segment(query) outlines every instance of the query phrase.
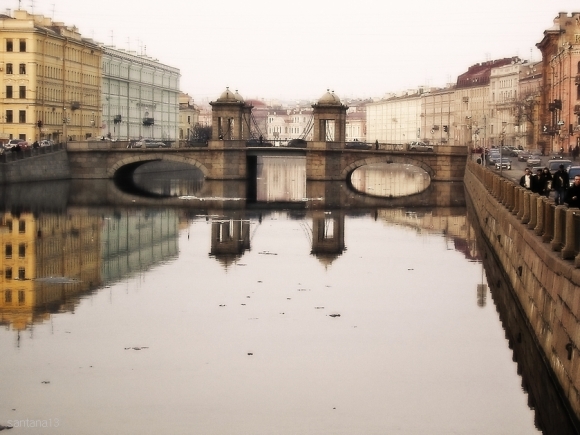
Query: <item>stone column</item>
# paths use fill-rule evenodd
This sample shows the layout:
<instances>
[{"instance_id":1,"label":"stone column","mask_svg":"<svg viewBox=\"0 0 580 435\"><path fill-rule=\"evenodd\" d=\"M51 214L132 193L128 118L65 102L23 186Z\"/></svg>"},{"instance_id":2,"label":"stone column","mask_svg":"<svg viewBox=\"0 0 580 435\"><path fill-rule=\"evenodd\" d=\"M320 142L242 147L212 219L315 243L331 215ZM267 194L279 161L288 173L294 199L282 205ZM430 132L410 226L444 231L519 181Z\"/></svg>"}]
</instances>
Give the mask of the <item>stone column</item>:
<instances>
[{"instance_id":1,"label":"stone column","mask_svg":"<svg viewBox=\"0 0 580 435\"><path fill-rule=\"evenodd\" d=\"M535 234L539 236L542 236L544 232L544 209L545 203L544 201L545 197L541 196L539 196L536 201L537 213L536 212L537 217L536 218L537 222L535 227L534 230Z\"/></svg>"},{"instance_id":2,"label":"stone column","mask_svg":"<svg viewBox=\"0 0 580 435\"><path fill-rule=\"evenodd\" d=\"M551 247L553 251L561 251L563 242L563 235L565 230L564 223L565 213L567 209L566 206L559 205L555 207L554 216L554 235L553 239L551 243Z\"/></svg>"},{"instance_id":3,"label":"stone column","mask_svg":"<svg viewBox=\"0 0 580 435\"><path fill-rule=\"evenodd\" d=\"M521 220L522 224L527 224L530 220L530 200L531 192L527 190L525 190L523 194L523 212Z\"/></svg>"},{"instance_id":4,"label":"stone column","mask_svg":"<svg viewBox=\"0 0 580 435\"><path fill-rule=\"evenodd\" d=\"M561 254L563 259L574 259L576 255L576 243L575 218L576 214L580 213L580 209L576 208L571 208L566 210L565 225L565 237L564 246L562 249Z\"/></svg>"},{"instance_id":5,"label":"stone column","mask_svg":"<svg viewBox=\"0 0 580 435\"><path fill-rule=\"evenodd\" d=\"M554 233L554 224L555 204L547 198L544 197L542 200L544 203L544 232L542 236L542 242L549 243L553 239Z\"/></svg>"},{"instance_id":6,"label":"stone column","mask_svg":"<svg viewBox=\"0 0 580 435\"><path fill-rule=\"evenodd\" d=\"M523 216L524 212L524 195L525 189L520 186L516 186L517 204L518 204L517 209L517 218L521 220Z\"/></svg>"},{"instance_id":7,"label":"stone column","mask_svg":"<svg viewBox=\"0 0 580 435\"><path fill-rule=\"evenodd\" d=\"M539 197L540 196L536 193L532 193L530 196L529 203L530 219L528 223L528 228L533 230L536 226L537 218L537 201Z\"/></svg>"}]
</instances>

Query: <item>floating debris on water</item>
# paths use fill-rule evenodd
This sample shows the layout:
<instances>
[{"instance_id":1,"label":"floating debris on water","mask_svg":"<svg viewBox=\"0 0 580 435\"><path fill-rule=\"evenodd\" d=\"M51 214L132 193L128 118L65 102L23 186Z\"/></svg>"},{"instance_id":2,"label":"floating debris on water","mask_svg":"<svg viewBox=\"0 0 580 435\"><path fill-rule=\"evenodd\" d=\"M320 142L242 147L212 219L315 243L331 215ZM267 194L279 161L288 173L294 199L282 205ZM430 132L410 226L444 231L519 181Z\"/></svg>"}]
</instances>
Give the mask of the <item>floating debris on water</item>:
<instances>
[{"instance_id":1,"label":"floating debris on water","mask_svg":"<svg viewBox=\"0 0 580 435\"><path fill-rule=\"evenodd\" d=\"M339 317L342 315L338 314L331 314L328 316L333 317Z\"/></svg>"}]
</instances>

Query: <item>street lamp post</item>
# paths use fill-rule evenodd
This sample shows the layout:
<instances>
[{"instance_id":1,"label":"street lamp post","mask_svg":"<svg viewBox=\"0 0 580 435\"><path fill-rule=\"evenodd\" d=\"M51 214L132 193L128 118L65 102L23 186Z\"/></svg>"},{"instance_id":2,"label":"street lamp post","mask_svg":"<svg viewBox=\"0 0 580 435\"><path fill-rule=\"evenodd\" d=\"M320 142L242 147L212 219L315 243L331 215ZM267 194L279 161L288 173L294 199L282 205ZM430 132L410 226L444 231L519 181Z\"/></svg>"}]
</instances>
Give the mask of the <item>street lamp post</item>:
<instances>
[{"instance_id":1,"label":"street lamp post","mask_svg":"<svg viewBox=\"0 0 580 435\"><path fill-rule=\"evenodd\" d=\"M502 122L502 128L500 146L500 176L503 176L503 159L502 161L503 155L503 149L506 131L506 127L507 123L506 122Z\"/></svg>"}]
</instances>

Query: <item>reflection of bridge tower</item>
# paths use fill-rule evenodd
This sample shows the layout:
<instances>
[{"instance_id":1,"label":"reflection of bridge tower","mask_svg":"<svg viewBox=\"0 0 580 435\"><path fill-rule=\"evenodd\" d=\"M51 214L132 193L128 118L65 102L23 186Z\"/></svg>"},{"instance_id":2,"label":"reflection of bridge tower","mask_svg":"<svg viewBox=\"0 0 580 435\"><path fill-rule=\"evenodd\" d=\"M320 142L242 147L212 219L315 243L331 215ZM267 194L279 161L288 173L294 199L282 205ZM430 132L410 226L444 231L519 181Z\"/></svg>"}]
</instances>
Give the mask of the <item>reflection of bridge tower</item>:
<instances>
[{"instance_id":1,"label":"reflection of bridge tower","mask_svg":"<svg viewBox=\"0 0 580 435\"><path fill-rule=\"evenodd\" d=\"M313 137L313 142L338 142L344 144L346 137L346 112L348 107L342 104L339 98L332 92L329 91L321 97L317 103L313 105L314 130Z\"/></svg>"},{"instance_id":2,"label":"reflection of bridge tower","mask_svg":"<svg viewBox=\"0 0 580 435\"><path fill-rule=\"evenodd\" d=\"M336 258L342 254L345 249L344 238L344 213L335 211L331 212L317 211L312 214L313 221L312 228L312 247L311 254L315 255L320 261L327 265L331 264Z\"/></svg>"},{"instance_id":3,"label":"reflection of bridge tower","mask_svg":"<svg viewBox=\"0 0 580 435\"><path fill-rule=\"evenodd\" d=\"M249 121L251 117L251 112L252 106L245 103L243 99L237 92L235 94L227 88L216 101L209 104L212 106L212 140L246 140L250 138L250 128Z\"/></svg>"},{"instance_id":4,"label":"reflection of bridge tower","mask_svg":"<svg viewBox=\"0 0 580 435\"><path fill-rule=\"evenodd\" d=\"M212 221L211 234L211 250L210 254L223 263L226 267L241 257L245 251L250 249L250 224L249 220L233 219L229 219L225 218L216 219Z\"/></svg>"}]
</instances>

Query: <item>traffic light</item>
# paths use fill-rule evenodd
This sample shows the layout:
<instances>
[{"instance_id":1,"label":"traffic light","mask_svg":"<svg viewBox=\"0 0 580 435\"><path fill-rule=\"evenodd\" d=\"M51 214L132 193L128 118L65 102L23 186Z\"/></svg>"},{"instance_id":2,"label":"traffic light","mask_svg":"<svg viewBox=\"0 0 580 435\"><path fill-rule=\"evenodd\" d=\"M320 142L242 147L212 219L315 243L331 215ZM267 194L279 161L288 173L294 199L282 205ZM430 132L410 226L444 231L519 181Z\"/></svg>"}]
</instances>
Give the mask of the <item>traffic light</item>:
<instances>
[{"instance_id":1,"label":"traffic light","mask_svg":"<svg viewBox=\"0 0 580 435\"><path fill-rule=\"evenodd\" d=\"M448 130L448 125L443 125L443 131L446 133L448 133L449 129Z\"/></svg>"},{"instance_id":2,"label":"traffic light","mask_svg":"<svg viewBox=\"0 0 580 435\"><path fill-rule=\"evenodd\" d=\"M554 105L555 109L560 110L562 109L562 101L559 99L555 99L554 101Z\"/></svg>"}]
</instances>

